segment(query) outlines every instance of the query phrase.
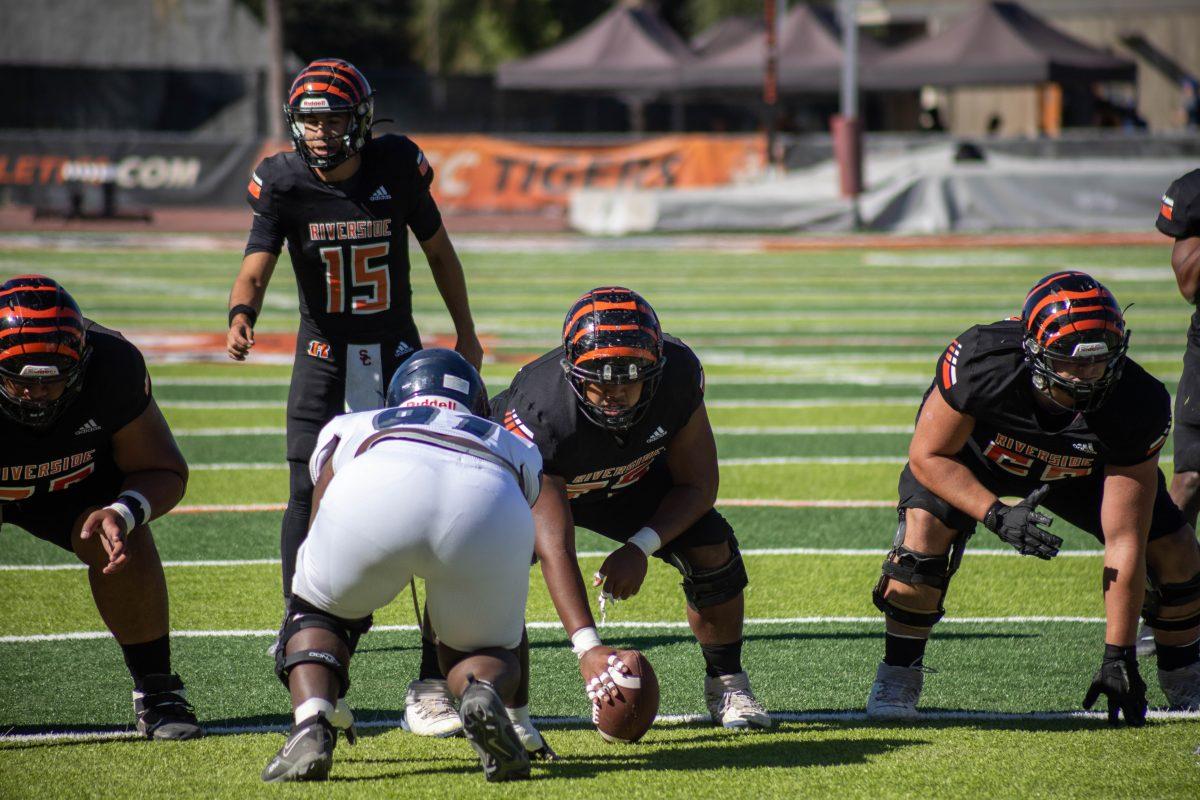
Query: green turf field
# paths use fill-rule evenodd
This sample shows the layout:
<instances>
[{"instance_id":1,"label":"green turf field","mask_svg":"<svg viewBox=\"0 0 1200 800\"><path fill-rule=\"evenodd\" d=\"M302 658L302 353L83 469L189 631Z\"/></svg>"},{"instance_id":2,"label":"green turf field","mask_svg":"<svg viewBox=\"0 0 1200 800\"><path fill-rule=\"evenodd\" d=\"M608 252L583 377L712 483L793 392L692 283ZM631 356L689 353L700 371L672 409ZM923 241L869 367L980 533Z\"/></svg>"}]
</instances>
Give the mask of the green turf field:
<instances>
[{"instance_id":1,"label":"green turf field","mask_svg":"<svg viewBox=\"0 0 1200 800\"><path fill-rule=\"evenodd\" d=\"M338 746L331 786L263 786L257 774L282 742L289 706L265 650L279 621L278 506L287 499L283 425L289 366L263 358L235 365L213 350L206 359L151 363L155 392L194 471L182 509L153 525L170 584L175 661L210 737L178 745L130 740L129 682L118 648L102 630L82 571L67 555L9 526L0 536L0 797L261 796L593 796L664 797L830 795L861 797L918 796L1195 797L1200 786L1200 717L1159 714L1144 730L1111 729L1098 717L1075 713L1101 653L1103 637L1099 544L1058 521L1065 553L1050 563L1020 558L982 528L973 541L926 659L925 719L915 724L871 724L860 713L882 649L882 621L869 596L895 525L895 488L917 403L947 342L971 324L1012 315L1034 279L1057 268L1083 268L1102 278L1127 305L1133 357L1175 389L1189 309L1176 292L1165 247L854 252L783 254L609 250L563 254L464 251L473 308L491 358L483 374L496 391L524 360L553 346L564 310L580 292L602 283L630 284L656 305L665 329L691 343L707 367L708 403L722 461L721 508L739 533L751 577L745 661L759 696L780 719L776 732L738 735L702 724L702 661L685 624L677 574L657 563L639 596L610 610L603 634L610 644L643 649L661 676L663 718L640 745L608 746L593 732L575 664L536 568L531 578L532 710L563 761L536 767L528 785L487 786L466 742L421 740L396 728L419 654L408 597L381 611L354 662L350 700L365 728L358 747ZM223 333L226 297L240 258L237 253L97 250L0 250L0 275L40 270L62 280L90 317L146 342L168 333ZM296 323L294 283L285 263L276 271L258 333L291 333ZM420 256L414 258L414 304L425 336L452 330ZM581 567L592 571L610 547L599 536L580 532ZM1142 662L1153 705L1162 705L1153 659Z\"/></svg>"}]
</instances>

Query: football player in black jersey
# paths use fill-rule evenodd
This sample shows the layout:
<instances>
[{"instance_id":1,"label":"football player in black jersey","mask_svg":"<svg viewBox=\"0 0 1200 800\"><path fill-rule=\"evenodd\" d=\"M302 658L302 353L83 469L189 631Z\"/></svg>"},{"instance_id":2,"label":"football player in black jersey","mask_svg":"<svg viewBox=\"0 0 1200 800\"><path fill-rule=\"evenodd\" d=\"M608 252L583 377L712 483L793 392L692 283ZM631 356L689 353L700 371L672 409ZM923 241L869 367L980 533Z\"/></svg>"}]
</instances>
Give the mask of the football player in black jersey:
<instances>
[{"instance_id":1,"label":"football player in black jersey","mask_svg":"<svg viewBox=\"0 0 1200 800\"><path fill-rule=\"evenodd\" d=\"M1190 523L1195 526L1200 506L1200 309L1193 313L1188 335L1182 374L1178 385L1175 403L1174 458L1174 472L1171 484L1171 495ZM1171 184L1162 198L1156 225L1159 231L1175 239L1171 257L1171 263L1180 292L1189 303L1195 305L1200 294L1200 168L1184 175Z\"/></svg>"},{"instance_id":2,"label":"football player in black jersey","mask_svg":"<svg viewBox=\"0 0 1200 800\"><path fill-rule=\"evenodd\" d=\"M656 313L639 294L617 286L588 291L569 309L563 329L563 345L522 368L508 389L492 400L493 415L510 430L535 442L545 460L542 492L534 510L537 554L553 601L580 661L580 670L592 702L604 702L613 686L610 668L620 668L614 651L599 640L576 557L574 530L576 524L623 543L605 559L592 583L617 601L638 593L652 554L681 571L688 619L706 661L705 699L714 722L732 728L769 728L773 721L753 694L741 661L744 587L749 582L732 528L714 508L718 485L717 449L703 401L704 381L700 362L684 343L662 333Z\"/></svg>"},{"instance_id":3,"label":"football player in black jersey","mask_svg":"<svg viewBox=\"0 0 1200 800\"><path fill-rule=\"evenodd\" d=\"M422 345L412 316L407 229L414 231L457 331L456 350L479 369L483 350L474 330L463 270L430 191L434 171L416 144L402 135L372 136L374 97L366 78L353 65L339 59L320 59L306 66L292 84L284 109L295 151L268 157L257 166L247 188L254 219L241 268L231 292L227 348L231 359L244 360L254 344L253 328L285 239L299 288L301 317L287 412L287 455L290 471L290 492L281 532L283 591L289 596L296 551L306 535L311 508L312 485L305 467L321 427L338 413L379 408L388 378L403 359ZM460 725L436 666L436 650L427 643L421 668L434 682L413 684L413 697L426 698L408 716L416 732L440 735L455 732Z\"/></svg>"},{"instance_id":4,"label":"football player in black jersey","mask_svg":"<svg viewBox=\"0 0 1200 800\"><path fill-rule=\"evenodd\" d=\"M1105 653L1083 703L1088 709L1104 693L1112 723L1123 713L1128 724L1143 725L1148 704L1134 649L1139 609L1156 636L1159 682L1173 708L1200 708L1200 550L1194 532L1168 494L1157 459L1171 428L1170 398L1164 386L1127 356L1128 334L1121 308L1108 290L1083 272L1058 272L1041 279L1027 295L1021 317L973 327L954 340L939 359L934 380L920 408L906 466L899 481L899 528L872 598L887 618L885 655L868 698L867 712L874 716L914 716L922 687L924 653L932 626L943 616L946 590L978 521L1022 554L1048 560L1057 554L1062 540L1045 529L1051 519L1036 510L1039 505L1097 537L1104 545ZM1014 506L1000 501L1000 496L1025 497Z\"/></svg>"},{"instance_id":5,"label":"football player in black jersey","mask_svg":"<svg viewBox=\"0 0 1200 800\"><path fill-rule=\"evenodd\" d=\"M138 731L150 739L192 739L202 734L179 677L171 671L167 586L148 522L172 509L184 495L189 470L150 391L150 381L140 352L118 334L87 321L70 295L51 278L23 274L0 284L0 480L0 523L19 527L74 554L87 565L92 594L101 617L121 647L134 684L133 696Z\"/></svg>"}]
</instances>

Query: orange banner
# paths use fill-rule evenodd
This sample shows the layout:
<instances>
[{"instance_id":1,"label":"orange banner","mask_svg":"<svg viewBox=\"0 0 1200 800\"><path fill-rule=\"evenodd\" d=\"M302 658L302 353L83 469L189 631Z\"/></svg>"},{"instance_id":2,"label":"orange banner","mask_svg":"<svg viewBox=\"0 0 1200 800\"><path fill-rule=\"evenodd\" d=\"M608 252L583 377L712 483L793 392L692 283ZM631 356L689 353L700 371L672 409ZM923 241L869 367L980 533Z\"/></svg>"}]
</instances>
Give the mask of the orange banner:
<instances>
[{"instance_id":1,"label":"orange banner","mask_svg":"<svg viewBox=\"0 0 1200 800\"><path fill-rule=\"evenodd\" d=\"M715 186L734 182L760 173L765 163L763 137L690 135L667 136L631 144L607 146L536 146L480 135L442 135L420 134L412 136L435 168L436 178L432 189L440 207L448 211L484 212L489 211L516 212L566 207L569 194L579 188L681 188Z\"/></svg>"}]
</instances>

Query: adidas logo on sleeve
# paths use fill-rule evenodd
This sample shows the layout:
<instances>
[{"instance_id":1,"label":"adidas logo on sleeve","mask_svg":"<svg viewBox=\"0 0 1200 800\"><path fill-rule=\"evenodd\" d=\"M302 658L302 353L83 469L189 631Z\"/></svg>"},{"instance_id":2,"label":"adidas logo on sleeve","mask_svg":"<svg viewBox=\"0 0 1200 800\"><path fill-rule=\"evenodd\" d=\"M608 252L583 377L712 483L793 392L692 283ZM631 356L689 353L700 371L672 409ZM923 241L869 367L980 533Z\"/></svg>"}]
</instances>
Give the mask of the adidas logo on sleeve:
<instances>
[{"instance_id":1,"label":"adidas logo on sleeve","mask_svg":"<svg viewBox=\"0 0 1200 800\"><path fill-rule=\"evenodd\" d=\"M382 201L391 200L392 198L386 188L381 184L370 197L369 201Z\"/></svg>"}]
</instances>

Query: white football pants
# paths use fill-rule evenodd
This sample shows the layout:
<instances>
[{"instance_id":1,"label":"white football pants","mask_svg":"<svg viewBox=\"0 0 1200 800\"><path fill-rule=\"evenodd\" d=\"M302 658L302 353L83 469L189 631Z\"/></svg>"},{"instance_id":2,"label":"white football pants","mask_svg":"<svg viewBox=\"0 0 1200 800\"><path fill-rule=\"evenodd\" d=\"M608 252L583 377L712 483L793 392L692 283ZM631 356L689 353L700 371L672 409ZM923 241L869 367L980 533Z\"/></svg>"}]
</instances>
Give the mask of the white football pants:
<instances>
[{"instance_id":1,"label":"white football pants","mask_svg":"<svg viewBox=\"0 0 1200 800\"><path fill-rule=\"evenodd\" d=\"M315 606L344 619L363 618L392 601L415 574L425 580L430 617L439 640L455 650L468 652L488 647L516 648L521 639L533 550L534 527L530 508L512 475L503 468L475 457L415 442L383 441L353 460L332 478L322 498L307 537L298 552L292 592Z\"/></svg>"}]
</instances>

